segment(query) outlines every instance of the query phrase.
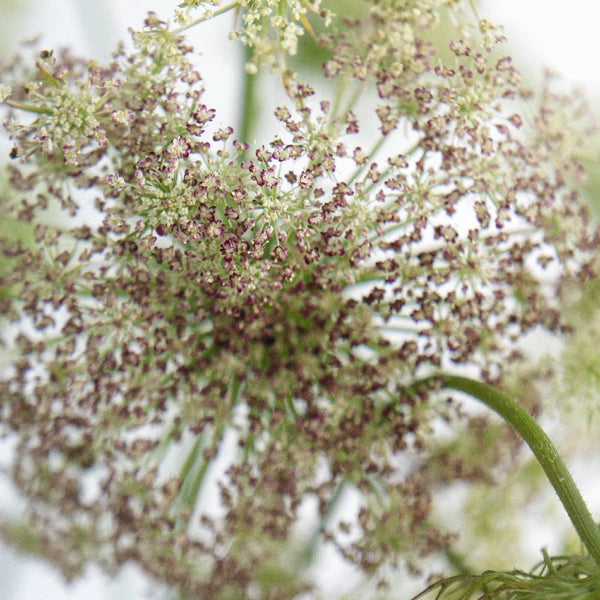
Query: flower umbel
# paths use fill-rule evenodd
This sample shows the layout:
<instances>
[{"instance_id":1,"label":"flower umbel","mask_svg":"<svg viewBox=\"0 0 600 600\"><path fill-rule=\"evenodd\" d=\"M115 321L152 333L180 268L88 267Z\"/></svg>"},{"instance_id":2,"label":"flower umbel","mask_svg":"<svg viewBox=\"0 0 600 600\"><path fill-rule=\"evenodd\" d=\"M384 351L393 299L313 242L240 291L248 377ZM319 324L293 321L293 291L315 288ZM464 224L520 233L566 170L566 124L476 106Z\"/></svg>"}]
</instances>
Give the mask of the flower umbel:
<instances>
[{"instance_id":1,"label":"flower umbel","mask_svg":"<svg viewBox=\"0 0 600 600\"><path fill-rule=\"evenodd\" d=\"M12 480L31 501L23 531L71 578L92 559L113 570L130 560L183 593L202 598L291 598L314 587L301 568L319 542L335 548L341 557L384 585L386 568L403 560L415 568L420 557L448 546L452 535L431 523L433 489L461 476L458 469L437 479L428 473L430 431L436 419L452 420L461 413L454 401L442 402L435 390L410 388L417 378L467 366L487 383L501 385L523 335L537 328L562 333L564 324L557 297L566 284L592 276L597 266L598 231L569 183L578 161L557 145L550 168L547 153L524 136L519 74L499 52L500 33L487 23L452 43L446 57L420 35L434 24L441 1L368 2L368 17L327 40L331 56L324 75L364 94L367 101L332 102L292 75L284 79L287 100L274 110L279 128L250 149L228 125L214 125L216 111L204 103L202 81L183 36L150 14L143 29L133 33L134 51L119 49L106 67L46 52L31 81L15 67L3 74L16 84L26 78L25 91L10 95L9 106L31 112L30 122L8 121L16 160L8 168L10 188L2 193L3 218L15 228L1 228L0 306L6 318L2 339L15 352L0 381L0 428L17 442ZM256 66L293 49L309 10L321 11L318 1L211 3L213 12L240 8L238 37L254 48ZM222 510L214 511L202 496L225 448L234 448L214 487ZM354 520L342 523L334 516L338 500L350 486L360 500ZM299 516L312 504L317 525L310 539L295 534ZM184 2L178 14L184 28L191 25L190 11L208 3ZM490 477L485 466L475 477Z\"/></svg>"}]
</instances>

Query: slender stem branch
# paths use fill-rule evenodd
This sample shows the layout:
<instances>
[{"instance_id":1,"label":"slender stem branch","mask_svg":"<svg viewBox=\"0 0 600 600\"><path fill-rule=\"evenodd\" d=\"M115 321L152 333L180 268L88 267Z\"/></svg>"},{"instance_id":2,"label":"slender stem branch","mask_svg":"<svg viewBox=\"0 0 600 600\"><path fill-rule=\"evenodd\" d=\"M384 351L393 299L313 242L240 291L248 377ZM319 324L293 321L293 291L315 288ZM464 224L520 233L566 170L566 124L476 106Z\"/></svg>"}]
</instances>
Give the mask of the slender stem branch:
<instances>
[{"instance_id":1,"label":"slender stem branch","mask_svg":"<svg viewBox=\"0 0 600 600\"><path fill-rule=\"evenodd\" d=\"M213 11L209 17L203 16L178 29L175 30L174 33L181 33L201 23L218 16L235 8L239 5L239 1L234 1L217 10Z\"/></svg>"},{"instance_id":2,"label":"slender stem branch","mask_svg":"<svg viewBox=\"0 0 600 600\"><path fill-rule=\"evenodd\" d=\"M571 475L553 443L535 419L512 398L502 393L490 385L468 378L442 374L418 382L411 387L416 389L439 380L443 386L463 392L477 399L496 412L515 429L531 449L555 490L582 542L595 562L600 566L600 530L589 511Z\"/></svg>"},{"instance_id":3,"label":"slender stem branch","mask_svg":"<svg viewBox=\"0 0 600 600\"><path fill-rule=\"evenodd\" d=\"M358 177L360 173L369 167L375 154L379 151L387 139L385 135L381 135L369 153L367 161L361 166L356 169L354 174L349 178L348 184L351 185Z\"/></svg>"}]
</instances>

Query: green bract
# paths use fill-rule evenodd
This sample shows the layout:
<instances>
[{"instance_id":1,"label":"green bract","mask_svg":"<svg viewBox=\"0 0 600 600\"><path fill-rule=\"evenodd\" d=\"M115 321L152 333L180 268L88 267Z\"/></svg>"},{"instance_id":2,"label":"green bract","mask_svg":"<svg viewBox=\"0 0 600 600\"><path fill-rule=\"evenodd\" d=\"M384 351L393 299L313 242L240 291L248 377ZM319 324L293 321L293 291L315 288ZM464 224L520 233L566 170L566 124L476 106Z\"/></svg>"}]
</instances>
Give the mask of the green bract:
<instances>
[{"instance_id":1,"label":"green bract","mask_svg":"<svg viewBox=\"0 0 600 600\"><path fill-rule=\"evenodd\" d=\"M597 564L586 556L550 557L544 552L544 560L529 573L521 571L503 572L488 571L480 575L466 576L456 576L433 584L424 592L415 598L427 598L462 600L547 600L551 598L557 600L593 600L598 597L600 586L600 572Z\"/></svg>"}]
</instances>

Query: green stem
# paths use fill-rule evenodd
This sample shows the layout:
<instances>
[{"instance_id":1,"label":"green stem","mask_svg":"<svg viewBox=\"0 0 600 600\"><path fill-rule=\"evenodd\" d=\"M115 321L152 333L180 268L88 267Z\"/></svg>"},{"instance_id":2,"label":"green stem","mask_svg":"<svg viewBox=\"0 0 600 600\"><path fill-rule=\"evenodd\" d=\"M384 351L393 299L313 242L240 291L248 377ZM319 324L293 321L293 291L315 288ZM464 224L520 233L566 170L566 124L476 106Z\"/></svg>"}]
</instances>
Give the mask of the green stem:
<instances>
[{"instance_id":1,"label":"green stem","mask_svg":"<svg viewBox=\"0 0 600 600\"><path fill-rule=\"evenodd\" d=\"M346 488L346 481L343 479L338 482L325 513L320 520L309 539L308 542L301 555L301 559L306 566L312 564L322 535L326 527L330 521L339 503Z\"/></svg>"},{"instance_id":2,"label":"green stem","mask_svg":"<svg viewBox=\"0 0 600 600\"><path fill-rule=\"evenodd\" d=\"M249 73L245 69L242 87L243 87L240 107L239 132L238 139L242 142L249 144L253 144L253 130L255 126L258 113L257 91L258 75ZM252 58L252 47L244 46L245 51L244 58L244 68L248 61ZM242 161L246 156L242 156Z\"/></svg>"},{"instance_id":3,"label":"green stem","mask_svg":"<svg viewBox=\"0 0 600 600\"><path fill-rule=\"evenodd\" d=\"M532 451L555 490L582 542L595 562L600 566L600 530L589 511L571 475L553 443L535 419L512 398L500 392L490 385L468 378L443 374L417 382L411 387L415 389L440 380L443 386L463 392L474 397L496 412L516 430Z\"/></svg>"}]
</instances>

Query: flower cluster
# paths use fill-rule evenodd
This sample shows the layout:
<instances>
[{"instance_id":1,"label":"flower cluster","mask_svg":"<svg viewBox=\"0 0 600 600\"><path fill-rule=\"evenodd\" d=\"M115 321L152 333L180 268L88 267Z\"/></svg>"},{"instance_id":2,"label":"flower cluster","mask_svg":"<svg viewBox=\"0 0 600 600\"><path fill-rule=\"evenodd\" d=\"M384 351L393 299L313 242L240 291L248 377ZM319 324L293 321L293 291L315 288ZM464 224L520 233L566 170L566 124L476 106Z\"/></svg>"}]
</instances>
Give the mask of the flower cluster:
<instances>
[{"instance_id":1,"label":"flower cluster","mask_svg":"<svg viewBox=\"0 0 600 600\"><path fill-rule=\"evenodd\" d=\"M42 78L24 86L16 104L13 99L9 103L16 107L27 109L44 114L44 125L31 134L23 146L14 148L12 156L32 154L39 151L49 157L54 155L57 148L64 159L49 166L49 170L58 169L78 169L94 162L97 156L107 144L106 134L100 123L103 115L107 114L104 105L107 97L103 89L96 86L92 77L83 78L68 85L62 80L66 73L66 67L54 69L56 60L52 52L44 51L35 65ZM63 56L64 63L75 67L75 60ZM11 134L18 135L16 130Z\"/></svg>"},{"instance_id":2,"label":"flower cluster","mask_svg":"<svg viewBox=\"0 0 600 600\"><path fill-rule=\"evenodd\" d=\"M251 57L246 66L248 73L255 74L260 66L265 65L284 67L286 55L294 56L297 52L298 40L306 31L314 35L313 29L307 17L308 12L316 14L323 21L325 28L331 24L333 13L329 10L321 8L321 0L260 0L239 0L219 9L220 0L213 0L209 2L194 0L187 0L180 4L176 14L176 20L183 28L188 28L225 11L235 9L236 14L241 13L241 27L231 32L230 36L232 40L239 40L251 50ZM208 4L199 18L193 18L193 10Z\"/></svg>"},{"instance_id":3,"label":"flower cluster","mask_svg":"<svg viewBox=\"0 0 600 600\"><path fill-rule=\"evenodd\" d=\"M374 83L372 150L363 150L362 107L338 109L295 78L286 81L290 104L275 111L282 130L251 152L230 127L210 128L215 111L202 103L202 79L194 69L185 40L151 15L128 56L121 48L106 67L44 52L34 81L8 103L36 116L30 123L8 122L14 143L9 192L3 192L2 211L20 229L2 232L1 308L7 317L2 337L16 352L0 383L2 433L17 440L12 479L30 500L27 531L69 577L76 575L91 557L110 570L132 559L154 576L196 597L291 598L311 585L297 574L303 540L294 530L301 509L314 500L319 523L316 534L369 575L380 576L385 566L446 547L450 536L431 525L431 487L448 480L427 474L427 446L433 418L450 418L454 408L426 392L407 392L416 377L468 365L489 382L500 383L521 336L537 326L560 332L563 324L555 293L563 283L593 274L599 235L567 181L575 165L569 155L551 172L545 154L521 134L519 78L509 59L497 57L499 34L483 21L479 35L452 42L448 64L406 24L431 27L434 2L372 2L370 17L330 41L332 54L324 74ZM200 501L208 470L232 438L236 446L218 483L221 511L212 511ZM263 23L284 6L296 22L313 2L248 3L245 23ZM340 491L349 483L359 491L362 503L354 523L329 521ZM400 467L403 458L417 454L422 463L407 474Z\"/></svg>"}]
</instances>

